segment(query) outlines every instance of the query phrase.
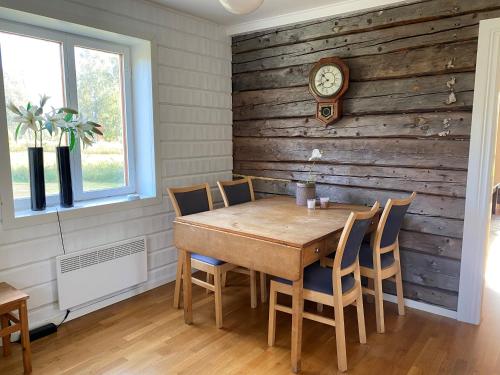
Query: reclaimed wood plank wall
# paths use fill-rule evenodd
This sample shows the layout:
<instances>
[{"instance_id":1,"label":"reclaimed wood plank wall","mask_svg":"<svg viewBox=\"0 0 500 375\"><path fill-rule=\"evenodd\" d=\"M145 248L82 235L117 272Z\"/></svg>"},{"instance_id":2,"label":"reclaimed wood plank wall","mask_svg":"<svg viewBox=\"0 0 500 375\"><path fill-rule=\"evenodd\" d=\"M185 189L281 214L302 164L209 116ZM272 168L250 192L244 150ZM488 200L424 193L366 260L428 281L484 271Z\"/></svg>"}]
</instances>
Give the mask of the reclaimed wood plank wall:
<instances>
[{"instance_id":1,"label":"reclaimed wood plank wall","mask_svg":"<svg viewBox=\"0 0 500 375\"><path fill-rule=\"evenodd\" d=\"M500 17L500 3L496 0L434 0L412 3L233 37L233 109L234 173L269 178L255 180L256 191L265 194L294 194L294 183L305 178L307 167L304 162L313 148L320 148L324 153L324 162L316 167L318 195L328 196L335 201L371 204L376 198L383 203L390 197L402 197L414 190L419 194L410 209L400 237L405 297L456 310L457 304L469 142L479 20ZM350 67L351 83L344 100L344 118L336 124L325 127L313 118L316 105L307 88L309 69L319 58L335 55L344 59ZM393 293L393 286L388 282L387 290Z\"/></svg>"}]
</instances>

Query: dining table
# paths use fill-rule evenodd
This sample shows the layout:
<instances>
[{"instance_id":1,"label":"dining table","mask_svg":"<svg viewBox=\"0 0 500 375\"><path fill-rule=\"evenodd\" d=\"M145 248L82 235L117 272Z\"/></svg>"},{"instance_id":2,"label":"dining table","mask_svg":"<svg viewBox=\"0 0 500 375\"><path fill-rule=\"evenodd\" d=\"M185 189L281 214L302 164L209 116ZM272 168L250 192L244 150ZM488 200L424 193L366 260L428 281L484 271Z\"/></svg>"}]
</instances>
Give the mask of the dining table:
<instances>
[{"instance_id":1,"label":"dining table","mask_svg":"<svg viewBox=\"0 0 500 375\"><path fill-rule=\"evenodd\" d=\"M292 282L291 366L294 373L300 372L303 311L303 280L304 268L335 251L342 231L351 212L370 210L367 206L330 203L328 208L309 209L295 204L295 198L287 196L275 196L250 202L190 215L178 217L174 220L174 241L183 262L183 275L191 275L191 252L211 257L270 275L287 279ZM193 324L192 304L192 291L191 278L183 277L183 294L184 320L186 324Z\"/></svg>"}]
</instances>

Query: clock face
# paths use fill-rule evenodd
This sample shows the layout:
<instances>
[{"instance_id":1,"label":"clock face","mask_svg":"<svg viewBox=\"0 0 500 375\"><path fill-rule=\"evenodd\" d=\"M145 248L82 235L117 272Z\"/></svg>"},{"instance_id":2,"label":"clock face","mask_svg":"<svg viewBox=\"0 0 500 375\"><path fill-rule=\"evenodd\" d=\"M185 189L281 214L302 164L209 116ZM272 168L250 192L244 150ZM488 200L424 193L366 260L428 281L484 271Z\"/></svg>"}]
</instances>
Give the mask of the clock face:
<instances>
[{"instance_id":1,"label":"clock face","mask_svg":"<svg viewBox=\"0 0 500 375\"><path fill-rule=\"evenodd\" d=\"M319 96L324 97L331 97L338 93L342 87L344 80L342 72L338 66L334 64L329 64L321 66L314 75L312 84L314 90Z\"/></svg>"}]
</instances>

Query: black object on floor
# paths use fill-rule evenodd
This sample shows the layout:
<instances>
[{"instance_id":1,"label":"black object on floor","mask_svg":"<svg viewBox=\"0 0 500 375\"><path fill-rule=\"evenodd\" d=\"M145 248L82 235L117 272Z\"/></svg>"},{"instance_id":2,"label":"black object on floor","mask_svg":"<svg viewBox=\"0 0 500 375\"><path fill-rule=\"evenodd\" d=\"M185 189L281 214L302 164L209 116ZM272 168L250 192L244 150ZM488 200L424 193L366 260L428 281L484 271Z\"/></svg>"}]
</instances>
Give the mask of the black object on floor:
<instances>
[{"instance_id":1,"label":"black object on floor","mask_svg":"<svg viewBox=\"0 0 500 375\"><path fill-rule=\"evenodd\" d=\"M53 323L50 323L43 326L30 330L29 335L30 333L30 341L32 342L36 340L47 336L57 332L58 327Z\"/></svg>"}]
</instances>

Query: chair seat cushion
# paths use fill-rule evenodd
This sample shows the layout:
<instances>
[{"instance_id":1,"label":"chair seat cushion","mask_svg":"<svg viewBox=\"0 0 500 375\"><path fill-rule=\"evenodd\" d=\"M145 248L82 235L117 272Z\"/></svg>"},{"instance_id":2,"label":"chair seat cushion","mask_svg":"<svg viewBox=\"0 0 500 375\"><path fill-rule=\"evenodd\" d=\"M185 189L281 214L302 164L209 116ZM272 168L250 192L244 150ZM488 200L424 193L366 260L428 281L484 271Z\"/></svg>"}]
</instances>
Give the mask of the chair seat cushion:
<instances>
[{"instance_id":1,"label":"chair seat cushion","mask_svg":"<svg viewBox=\"0 0 500 375\"><path fill-rule=\"evenodd\" d=\"M207 256L195 253L191 253L191 258L214 266L218 266L226 263L226 262Z\"/></svg>"},{"instance_id":2,"label":"chair seat cushion","mask_svg":"<svg viewBox=\"0 0 500 375\"><path fill-rule=\"evenodd\" d=\"M370 245L363 243L360 248L359 259L360 266L368 268L373 268L373 251ZM381 254L381 265L382 269L391 266L395 262L394 256L392 251L387 253Z\"/></svg>"},{"instance_id":3,"label":"chair seat cushion","mask_svg":"<svg viewBox=\"0 0 500 375\"><path fill-rule=\"evenodd\" d=\"M312 290L330 295L333 295L332 274L332 269L328 267L322 267L319 262L317 262L305 268L303 283L304 289ZM344 293L353 288L355 284L355 278L351 275L342 276L342 292ZM274 278L275 281L290 285L292 285L292 281L282 278Z\"/></svg>"}]
</instances>

